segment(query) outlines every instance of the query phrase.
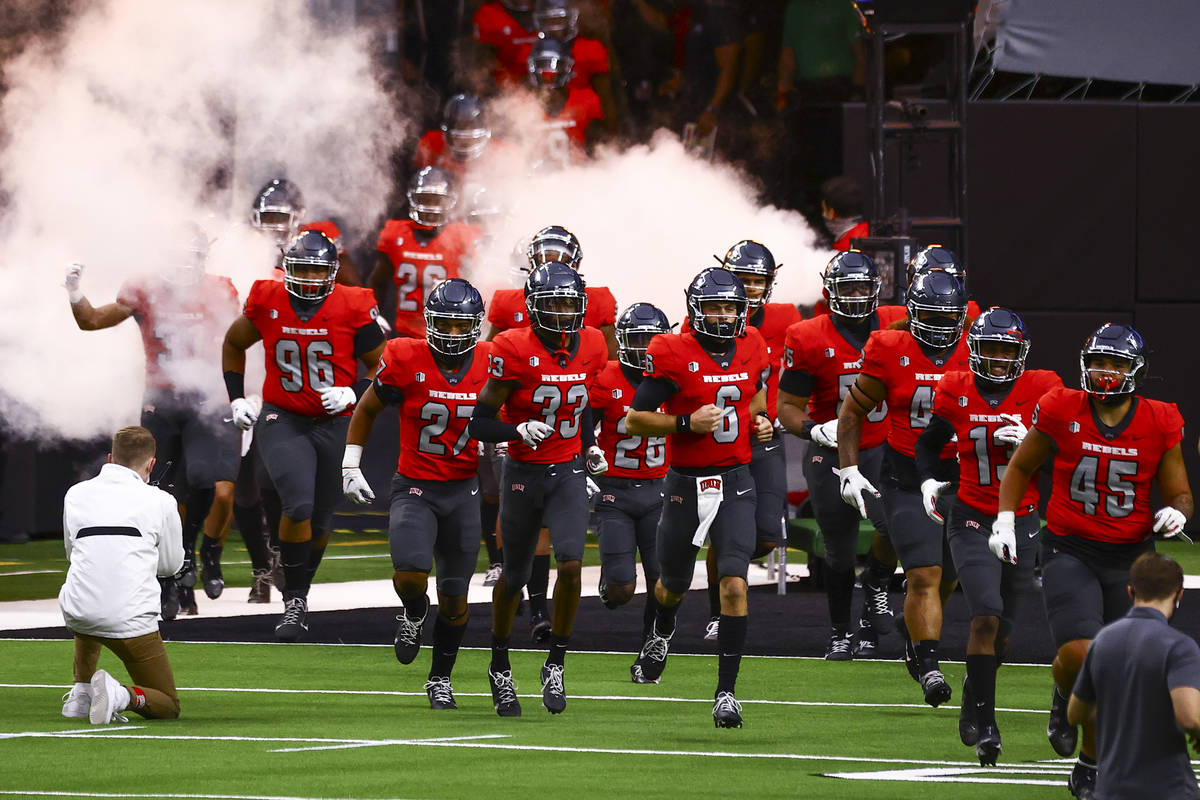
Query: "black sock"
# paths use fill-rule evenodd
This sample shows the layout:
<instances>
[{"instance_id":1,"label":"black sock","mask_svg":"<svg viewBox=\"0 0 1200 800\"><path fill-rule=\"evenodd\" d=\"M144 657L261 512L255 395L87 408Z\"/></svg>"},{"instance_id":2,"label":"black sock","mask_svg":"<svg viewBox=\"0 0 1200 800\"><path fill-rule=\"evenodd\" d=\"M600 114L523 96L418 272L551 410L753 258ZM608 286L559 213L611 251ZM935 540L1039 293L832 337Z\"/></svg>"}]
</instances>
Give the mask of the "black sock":
<instances>
[{"instance_id":1,"label":"black sock","mask_svg":"<svg viewBox=\"0 0 1200 800\"><path fill-rule=\"evenodd\" d=\"M707 588L710 614L711 619L721 616L720 589L720 579L714 580L710 580Z\"/></svg>"},{"instance_id":2,"label":"black sock","mask_svg":"<svg viewBox=\"0 0 1200 800\"><path fill-rule=\"evenodd\" d=\"M466 624L458 625L452 625L441 617L437 616L434 624L431 649L432 655L429 677L450 677L453 668L466 630Z\"/></svg>"},{"instance_id":3,"label":"black sock","mask_svg":"<svg viewBox=\"0 0 1200 800\"><path fill-rule=\"evenodd\" d=\"M295 597L307 597L308 585L308 568L311 549L311 541L295 542L289 542L280 540L281 559L285 577L286 587L284 594L285 600Z\"/></svg>"},{"instance_id":4,"label":"black sock","mask_svg":"<svg viewBox=\"0 0 1200 800\"><path fill-rule=\"evenodd\" d=\"M863 576L865 587L869 580L869 585L878 588L887 589L895 570L895 564L887 565L880 561L872 552L868 552L866 559L866 571Z\"/></svg>"},{"instance_id":5,"label":"black sock","mask_svg":"<svg viewBox=\"0 0 1200 800\"><path fill-rule=\"evenodd\" d=\"M534 555L531 575L526 587L528 591L531 614L541 614L548 617L547 606L547 597L549 577L550 555Z\"/></svg>"},{"instance_id":6,"label":"black sock","mask_svg":"<svg viewBox=\"0 0 1200 800\"><path fill-rule=\"evenodd\" d=\"M841 573L837 573L827 570L825 574L826 589L831 627L849 630L855 574L851 569Z\"/></svg>"},{"instance_id":7,"label":"black sock","mask_svg":"<svg viewBox=\"0 0 1200 800\"><path fill-rule=\"evenodd\" d=\"M919 668L919 675L923 675L930 671L939 669L938 652L939 640L925 640L914 642L914 647L917 657Z\"/></svg>"},{"instance_id":8,"label":"black sock","mask_svg":"<svg viewBox=\"0 0 1200 800\"><path fill-rule=\"evenodd\" d=\"M416 593L410 596L406 596L400 597L404 607L404 614L410 620L416 621L424 618L428 612L429 606L429 600L427 595L423 593Z\"/></svg>"},{"instance_id":9,"label":"black sock","mask_svg":"<svg viewBox=\"0 0 1200 800\"><path fill-rule=\"evenodd\" d=\"M223 547L220 539L214 539L205 535L202 537L201 552L206 559L215 559L219 564Z\"/></svg>"},{"instance_id":10,"label":"black sock","mask_svg":"<svg viewBox=\"0 0 1200 800\"><path fill-rule=\"evenodd\" d=\"M717 692L734 692L747 631L747 617L743 616L738 617L721 615L718 636L718 654L719 660Z\"/></svg>"},{"instance_id":11,"label":"black sock","mask_svg":"<svg viewBox=\"0 0 1200 800\"><path fill-rule=\"evenodd\" d=\"M491 640L491 647L492 653L490 666L491 672L503 672L511 670L509 655L509 638L499 639L493 634Z\"/></svg>"},{"instance_id":12,"label":"black sock","mask_svg":"<svg viewBox=\"0 0 1200 800\"><path fill-rule=\"evenodd\" d=\"M488 554L489 564L495 564L502 563L501 550L497 541L496 532L496 524L499 513L499 503L480 502L480 514L482 537Z\"/></svg>"},{"instance_id":13,"label":"black sock","mask_svg":"<svg viewBox=\"0 0 1200 800\"><path fill-rule=\"evenodd\" d=\"M650 635L651 629L657 614L658 605L653 588L654 582L647 580L648 588L643 614L643 623L642 638L643 642Z\"/></svg>"},{"instance_id":14,"label":"black sock","mask_svg":"<svg viewBox=\"0 0 1200 800\"><path fill-rule=\"evenodd\" d=\"M674 633L676 625L676 617L680 604L669 606L657 604L654 626L658 634L663 637L669 637Z\"/></svg>"},{"instance_id":15,"label":"black sock","mask_svg":"<svg viewBox=\"0 0 1200 800\"><path fill-rule=\"evenodd\" d=\"M206 489L194 489L190 491L185 502L186 514L182 530L185 555L194 558L196 544L206 517L211 507L215 492L213 486Z\"/></svg>"},{"instance_id":16,"label":"black sock","mask_svg":"<svg viewBox=\"0 0 1200 800\"><path fill-rule=\"evenodd\" d=\"M316 572L322 560L325 549L324 545L319 549L313 545L310 549L307 566L305 573L305 596L307 596L307 592L311 585ZM288 582L290 586L290 578Z\"/></svg>"},{"instance_id":17,"label":"black sock","mask_svg":"<svg viewBox=\"0 0 1200 800\"><path fill-rule=\"evenodd\" d=\"M262 521L262 512L260 504L256 504L249 506L234 505L234 516L243 542L245 546L254 571L263 571L269 569L269 556Z\"/></svg>"},{"instance_id":18,"label":"black sock","mask_svg":"<svg viewBox=\"0 0 1200 800\"><path fill-rule=\"evenodd\" d=\"M974 696L976 708L976 716L981 726L995 724L995 699L997 660L995 656L985 654L973 655L967 654L966 659L966 667L972 695Z\"/></svg>"},{"instance_id":19,"label":"black sock","mask_svg":"<svg viewBox=\"0 0 1200 800\"><path fill-rule=\"evenodd\" d=\"M282 507L280 497L272 486L263 485L260 477L260 497L267 522L268 538L269 544L272 548L281 549L281 543L278 535L282 513Z\"/></svg>"},{"instance_id":20,"label":"black sock","mask_svg":"<svg viewBox=\"0 0 1200 800\"><path fill-rule=\"evenodd\" d=\"M550 641L549 654L546 663L553 665L564 666L565 656L569 642L569 636L560 636L556 634L551 634Z\"/></svg>"}]
</instances>

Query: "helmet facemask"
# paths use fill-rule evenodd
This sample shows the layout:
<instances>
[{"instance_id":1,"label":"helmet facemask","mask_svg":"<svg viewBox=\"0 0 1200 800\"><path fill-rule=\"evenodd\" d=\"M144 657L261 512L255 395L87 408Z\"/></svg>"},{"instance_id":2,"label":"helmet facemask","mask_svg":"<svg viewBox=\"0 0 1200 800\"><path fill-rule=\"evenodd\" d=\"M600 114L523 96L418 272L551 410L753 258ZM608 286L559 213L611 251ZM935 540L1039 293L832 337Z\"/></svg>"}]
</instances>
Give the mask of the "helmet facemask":
<instances>
[{"instance_id":1,"label":"helmet facemask","mask_svg":"<svg viewBox=\"0 0 1200 800\"><path fill-rule=\"evenodd\" d=\"M1101 400L1109 398L1119 399L1132 394L1136 391L1140 382L1141 374L1145 368L1145 358L1140 355L1133 357L1102 346L1093 345L1084 349L1080 354L1081 387L1089 394ZM1107 365L1099 363L1107 360Z\"/></svg>"},{"instance_id":2,"label":"helmet facemask","mask_svg":"<svg viewBox=\"0 0 1200 800\"><path fill-rule=\"evenodd\" d=\"M913 337L923 344L935 350L942 350L954 346L962 335L966 319L966 308L961 306L957 309L923 304L911 299L907 305L909 329Z\"/></svg>"},{"instance_id":3,"label":"helmet facemask","mask_svg":"<svg viewBox=\"0 0 1200 800\"><path fill-rule=\"evenodd\" d=\"M566 334L575 333L583 328L587 302L587 296L569 288L558 288L531 292L526 295L526 307L532 324L544 330Z\"/></svg>"},{"instance_id":4,"label":"helmet facemask","mask_svg":"<svg viewBox=\"0 0 1200 800\"><path fill-rule=\"evenodd\" d=\"M744 298L719 295L711 296L699 295L688 295L689 323L694 331L712 338L722 340L730 340L740 336L744 333L747 321L748 301ZM715 313L710 305L715 303L732 304L735 310L731 313ZM709 304L709 311L705 310L705 304Z\"/></svg>"},{"instance_id":5,"label":"helmet facemask","mask_svg":"<svg viewBox=\"0 0 1200 800\"><path fill-rule=\"evenodd\" d=\"M830 310L838 316L854 319L863 319L875 312L878 306L882 280L878 275L871 277L855 274L843 276L825 277L823 281Z\"/></svg>"},{"instance_id":6,"label":"helmet facemask","mask_svg":"<svg viewBox=\"0 0 1200 800\"><path fill-rule=\"evenodd\" d=\"M627 328L617 328L615 334L618 345L618 362L636 370L645 370L645 358L651 339L657 334L664 332L655 327L639 326Z\"/></svg>"},{"instance_id":7,"label":"helmet facemask","mask_svg":"<svg viewBox=\"0 0 1200 800\"><path fill-rule=\"evenodd\" d=\"M410 190L407 196L409 204L409 213L410 219L419 225L426 227L439 227L449 222L457 199L453 192L448 190L442 191L427 189L419 191Z\"/></svg>"},{"instance_id":8,"label":"helmet facemask","mask_svg":"<svg viewBox=\"0 0 1200 800\"><path fill-rule=\"evenodd\" d=\"M322 300L332 292L339 266L338 262L315 258L293 257L285 255L283 261L285 287L290 295L307 302Z\"/></svg>"},{"instance_id":9,"label":"helmet facemask","mask_svg":"<svg viewBox=\"0 0 1200 800\"><path fill-rule=\"evenodd\" d=\"M768 302L773 289L774 275L764 270L760 270L741 268L735 269L727 268L741 279L746 290L747 298L748 315L752 316ZM754 279L761 279L763 283L760 294L756 297L751 297L752 293L759 289Z\"/></svg>"},{"instance_id":10,"label":"helmet facemask","mask_svg":"<svg viewBox=\"0 0 1200 800\"><path fill-rule=\"evenodd\" d=\"M969 367L976 376L991 383L1006 384L1016 380L1024 372L1026 359L1030 344L1029 340L1019 341L1010 337L995 335L981 335L968 332L967 337Z\"/></svg>"},{"instance_id":11,"label":"helmet facemask","mask_svg":"<svg viewBox=\"0 0 1200 800\"><path fill-rule=\"evenodd\" d=\"M479 340L483 318L483 314L468 314L444 312L426 308L424 312L427 342L433 350L443 355L454 357L465 355L475 348ZM455 332L446 330L452 323L470 322L470 328L464 332Z\"/></svg>"}]
</instances>

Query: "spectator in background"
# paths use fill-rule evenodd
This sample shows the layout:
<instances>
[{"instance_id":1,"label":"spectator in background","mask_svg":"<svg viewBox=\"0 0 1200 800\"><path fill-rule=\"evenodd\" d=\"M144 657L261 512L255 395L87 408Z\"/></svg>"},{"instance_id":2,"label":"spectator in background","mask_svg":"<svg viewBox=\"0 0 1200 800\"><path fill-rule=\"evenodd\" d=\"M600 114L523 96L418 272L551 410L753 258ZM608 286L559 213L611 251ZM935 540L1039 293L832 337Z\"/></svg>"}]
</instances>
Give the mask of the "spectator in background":
<instances>
[{"instance_id":1,"label":"spectator in background","mask_svg":"<svg viewBox=\"0 0 1200 800\"><path fill-rule=\"evenodd\" d=\"M173 675L158 628L160 591L157 577L172 577L184 564L181 521L173 496L147 483L155 464L156 440L147 428L131 426L114 433L111 451L98 476L70 487L64 498L63 521L65 550L70 565L59 598L65 624L74 636L74 686L64 698L62 715L69 718L89 717L92 724L110 724L127 708L147 718L177 718L180 710ZM97 666L102 646L110 649L125 665L135 685L125 686Z\"/></svg>"},{"instance_id":2,"label":"spectator in background","mask_svg":"<svg viewBox=\"0 0 1200 800\"><path fill-rule=\"evenodd\" d=\"M847 176L838 176L824 181L821 186L821 214L828 232L833 241L833 249L840 251L847 251L851 249L850 243L853 238L869 236L869 225L863 218L863 211L860 186L854 179Z\"/></svg>"},{"instance_id":3,"label":"spectator in background","mask_svg":"<svg viewBox=\"0 0 1200 800\"><path fill-rule=\"evenodd\" d=\"M624 83L627 106L635 137L640 138L665 124L663 104L656 97L656 89L664 84L671 75L673 49L671 20L672 2L668 0L613 0L611 15L613 26L612 42L615 59L619 65Z\"/></svg>"},{"instance_id":4,"label":"spectator in background","mask_svg":"<svg viewBox=\"0 0 1200 800\"><path fill-rule=\"evenodd\" d=\"M1191 768L1185 735L1195 747L1200 743L1200 648L1190 636L1171 627L1169 621L1183 597L1183 573L1178 563L1163 554L1148 552L1138 557L1130 569L1128 591L1134 606L1126 615L1100 631L1089 649L1068 703L1068 721L1075 726L1094 719L1098 762L1095 797L1197 797L1197 780Z\"/></svg>"}]
</instances>

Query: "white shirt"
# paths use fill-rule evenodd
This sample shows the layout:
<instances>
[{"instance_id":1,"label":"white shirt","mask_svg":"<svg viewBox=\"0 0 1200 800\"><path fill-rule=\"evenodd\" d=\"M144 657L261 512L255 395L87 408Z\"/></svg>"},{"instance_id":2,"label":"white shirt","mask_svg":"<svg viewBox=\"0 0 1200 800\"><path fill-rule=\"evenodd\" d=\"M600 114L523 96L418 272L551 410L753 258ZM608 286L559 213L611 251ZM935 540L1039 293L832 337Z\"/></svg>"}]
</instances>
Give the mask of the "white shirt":
<instances>
[{"instance_id":1,"label":"white shirt","mask_svg":"<svg viewBox=\"0 0 1200 800\"><path fill-rule=\"evenodd\" d=\"M63 516L64 542L70 567L58 598L66 626L72 631L105 638L128 639L157 631L160 614L160 587L156 577L176 574L183 562L181 522L174 497L144 481L140 475L127 467L111 463L103 465L99 476L72 486L65 495Z\"/></svg>"}]
</instances>

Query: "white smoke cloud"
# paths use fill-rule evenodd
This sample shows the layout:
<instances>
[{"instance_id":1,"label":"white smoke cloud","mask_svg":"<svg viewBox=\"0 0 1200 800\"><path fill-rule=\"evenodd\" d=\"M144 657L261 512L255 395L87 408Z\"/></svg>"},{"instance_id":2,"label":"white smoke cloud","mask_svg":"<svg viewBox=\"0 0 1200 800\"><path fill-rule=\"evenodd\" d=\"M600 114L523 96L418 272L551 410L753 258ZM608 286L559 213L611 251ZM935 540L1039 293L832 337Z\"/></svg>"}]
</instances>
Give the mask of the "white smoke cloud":
<instances>
[{"instance_id":1,"label":"white smoke cloud","mask_svg":"<svg viewBox=\"0 0 1200 800\"><path fill-rule=\"evenodd\" d=\"M8 136L0 159L0 180L10 199L0 230L0 303L0 354L8 376L1 397L7 423L45 435L85 437L137 419L145 361L133 321L104 332L77 331L61 284L68 261L86 262L82 288L94 306L112 302L121 284L139 274L161 272L182 220L201 221L217 239L208 272L232 277L243 295L253 280L266 276L274 258L269 244L244 227L254 192L271 177L287 176L305 191L310 216L335 214L366 228L382 214L391 185L390 154L407 133L395 103L372 73L370 31L318 23L305 12L305 4L283 0L108 0L81 8L57 42L34 41L3 66L9 90L0 107L0 126ZM220 169L233 191L205 191ZM209 366L213 394L222 394L219 363Z\"/></svg>"}]
</instances>

